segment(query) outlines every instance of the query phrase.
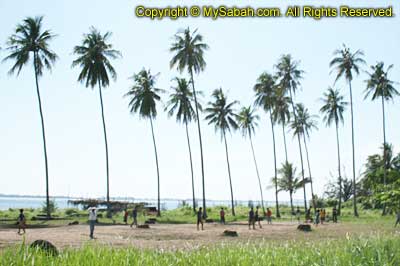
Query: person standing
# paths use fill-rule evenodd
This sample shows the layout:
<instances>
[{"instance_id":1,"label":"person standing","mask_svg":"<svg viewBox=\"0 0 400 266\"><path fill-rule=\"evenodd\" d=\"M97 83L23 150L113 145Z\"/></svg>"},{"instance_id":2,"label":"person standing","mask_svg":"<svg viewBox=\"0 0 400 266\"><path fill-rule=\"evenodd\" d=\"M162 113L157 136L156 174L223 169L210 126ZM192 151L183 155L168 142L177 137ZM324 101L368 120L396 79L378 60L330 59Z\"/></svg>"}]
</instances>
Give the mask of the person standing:
<instances>
[{"instance_id":1,"label":"person standing","mask_svg":"<svg viewBox=\"0 0 400 266\"><path fill-rule=\"evenodd\" d=\"M321 225L323 225L325 221L325 218L326 214L325 209L321 209L320 213L320 217Z\"/></svg>"},{"instance_id":2,"label":"person standing","mask_svg":"<svg viewBox=\"0 0 400 266\"><path fill-rule=\"evenodd\" d=\"M259 206L256 207L255 218L255 222L257 222L259 226L259 228L262 228L261 223L260 219L261 220L259 216Z\"/></svg>"},{"instance_id":3,"label":"person standing","mask_svg":"<svg viewBox=\"0 0 400 266\"><path fill-rule=\"evenodd\" d=\"M253 229L254 231L255 229L255 216L254 209L252 206L249 212L249 229L250 231L252 225Z\"/></svg>"},{"instance_id":4,"label":"person standing","mask_svg":"<svg viewBox=\"0 0 400 266\"><path fill-rule=\"evenodd\" d=\"M220 213L220 220L221 224L224 224L225 226L225 212L223 208L221 208Z\"/></svg>"},{"instance_id":5,"label":"person standing","mask_svg":"<svg viewBox=\"0 0 400 266\"><path fill-rule=\"evenodd\" d=\"M396 215L397 217L395 225L395 228L400 222L400 210L398 210Z\"/></svg>"},{"instance_id":6,"label":"person standing","mask_svg":"<svg viewBox=\"0 0 400 266\"><path fill-rule=\"evenodd\" d=\"M90 238L92 239L94 238L93 233L94 235L95 224L97 220L97 214L96 209L95 207L91 207L90 209L89 207L89 218L90 234Z\"/></svg>"},{"instance_id":7,"label":"person standing","mask_svg":"<svg viewBox=\"0 0 400 266\"><path fill-rule=\"evenodd\" d=\"M20 213L18 217L18 233L19 235L21 230L22 230L24 235L26 232L25 230L26 226L26 219L24 213L23 214L24 210L22 209L20 209Z\"/></svg>"},{"instance_id":8,"label":"person standing","mask_svg":"<svg viewBox=\"0 0 400 266\"><path fill-rule=\"evenodd\" d=\"M300 224L301 214L300 209L301 208L297 207L296 214L296 218L299 224Z\"/></svg>"},{"instance_id":9,"label":"person standing","mask_svg":"<svg viewBox=\"0 0 400 266\"><path fill-rule=\"evenodd\" d=\"M137 219L137 206L136 206L133 208L132 215L133 220L130 226L132 229L132 227L134 224L136 228L138 226Z\"/></svg>"},{"instance_id":10,"label":"person standing","mask_svg":"<svg viewBox=\"0 0 400 266\"><path fill-rule=\"evenodd\" d=\"M204 230L203 225L203 214L202 207L200 207L197 213L197 229L199 232L199 227L201 223L201 230Z\"/></svg>"},{"instance_id":11,"label":"person standing","mask_svg":"<svg viewBox=\"0 0 400 266\"><path fill-rule=\"evenodd\" d=\"M318 208L315 213L315 218L314 223L317 227L320 221L320 211Z\"/></svg>"},{"instance_id":12,"label":"person standing","mask_svg":"<svg viewBox=\"0 0 400 266\"><path fill-rule=\"evenodd\" d=\"M333 207L332 214L333 223L337 223L337 211L336 207Z\"/></svg>"},{"instance_id":13,"label":"person standing","mask_svg":"<svg viewBox=\"0 0 400 266\"><path fill-rule=\"evenodd\" d=\"M124 213L123 220L125 224L126 225L127 225L128 217L128 210L126 209L125 208Z\"/></svg>"},{"instance_id":14,"label":"person standing","mask_svg":"<svg viewBox=\"0 0 400 266\"><path fill-rule=\"evenodd\" d=\"M272 224L272 212L268 207L267 210L266 214L267 220L267 224Z\"/></svg>"}]
</instances>

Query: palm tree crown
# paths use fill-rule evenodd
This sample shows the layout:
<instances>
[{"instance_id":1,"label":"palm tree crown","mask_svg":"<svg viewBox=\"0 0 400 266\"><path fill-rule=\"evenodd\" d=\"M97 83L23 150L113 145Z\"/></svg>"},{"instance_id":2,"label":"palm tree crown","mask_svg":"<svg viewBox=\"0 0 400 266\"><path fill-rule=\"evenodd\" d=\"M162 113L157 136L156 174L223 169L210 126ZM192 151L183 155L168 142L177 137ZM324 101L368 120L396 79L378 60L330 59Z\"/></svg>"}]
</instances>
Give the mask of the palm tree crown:
<instances>
[{"instance_id":1,"label":"palm tree crown","mask_svg":"<svg viewBox=\"0 0 400 266\"><path fill-rule=\"evenodd\" d=\"M192 104L194 102L193 93L189 90L190 80L189 83L186 79L177 77L173 80L176 82L176 86L172 87L173 91L170 95L169 101L167 102L167 106L166 110L168 110L168 115L171 116L176 112L176 120L179 122L188 123L192 121L192 120L196 121L196 114L194 108ZM198 106L200 110L202 109L201 105L198 102Z\"/></svg>"},{"instance_id":2,"label":"palm tree crown","mask_svg":"<svg viewBox=\"0 0 400 266\"><path fill-rule=\"evenodd\" d=\"M366 64L363 58L364 54L362 50L357 50L356 52L352 53L350 49L343 44L343 49L339 49L334 51L334 57L329 64L331 68L336 69L337 73L336 77L335 82L344 76L347 81L352 81L353 77L353 71L358 75L360 71L360 64Z\"/></svg>"},{"instance_id":3,"label":"palm tree crown","mask_svg":"<svg viewBox=\"0 0 400 266\"><path fill-rule=\"evenodd\" d=\"M258 77L257 82L254 86L255 96L255 105L262 107L265 111L269 111L273 109L275 105L276 92L275 88L276 82L276 78L274 77L270 74L266 72L264 72Z\"/></svg>"},{"instance_id":4,"label":"palm tree crown","mask_svg":"<svg viewBox=\"0 0 400 266\"><path fill-rule=\"evenodd\" d=\"M282 93L278 92L275 98L275 102L274 106L273 115L274 121L279 123L283 125L285 125L289 122L290 122L291 115L289 110L290 98L291 97L285 96Z\"/></svg>"},{"instance_id":5,"label":"palm tree crown","mask_svg":"<svg viewBox=\"0 0 400 266\"><path fill-rule=\"evenodd\" d=\"M275 67L277 71L276 76L277 74L279 87L283 92L285 95L290 89L294 95L298 89L300 85L300 81L303 77L304 71L299 69L299 61L295 61L290 54L286 55L282 55L278 63Z\"/></svg>"},{"instance_id":6,"label":"palm tree crown","mask_svg":"<svg viewBox=\"0 0 400 266\"><path fill-rule=\"evenodd\" d=\"M233 129L237 129L238 125L236 121L237 117L232 107L239 102L235 101L229 103L224 93L221 88L215 90L212 94L213 99L214 97L214 102L209 102L209 107L204 110L208 115L206 116L206 120L209 120L209 124L214 124L216 131L221 131L222 134L229 132Z\"/></svg>"},{"instance_id":7,"label":"palm tree crown","mask_svg":"<svg viewBox=\"0 0 400 266\"><path fill-rule=\"evenodd\" d=\"M202 35L198 34L196 29L192 33L189 28L179 31L174 37L174 42L170 48L170 52L175 54L169 63L171 68L176 65L178 70L182 73L186 67L189 72L199 73L204 70L206 65L204 58L204 51L209 48L207 44L203 43L203 39Z\"/></svg>"},{"instance_id":8,"label":"palm tree crown","mask_svg":"<svg viewBox=\"0 0 400 266\"><path fill-rule=\"evenodd\" d=\"M394 96L398 96L399 92L394 88L394 82L389 79L388 76L389 71L393 68L393 65L388 66L387 70L385 72L383 62L378 62L375 66L371 66L372 73L368 73L369 77L367 81L367 87L365 91L365 98L371 95L371 99L374 100L383 97L384 100L391 100Z\"/></svg>"},{"instance_id":9,"label":"palm tree crown","mask_svg":"<svg viewBox=\"0 0 400 266\"><path fill-rule=\"evenodd\" d=\"M122 55L119 51L112 49L112 44L106 43L111 36L111 32L107 32L103 35L95 28L91 26L89 34L85 34L81 45L74 47L74 54L78 55L78 59L74 60L72 66L80 66L82 69L78 77L78 81L85 82L86 87L93 87L99 84L103 87L109 86L109 74L114 81L117 75L115 70L111 64L110 59L117 59Z\"/></svg>"},{"instance_id":10,"label":"palm tree crown","mask_svg":"<svg viewBox=\"0 0 400 266\"><path fill-rule=\"evenodd\" d=\"M239 114L237 118L238 122L238 127L241 129L243 136L248 136L251 138L253 134L254 136L255 129L258 125L257 121L259 120L259 115L255 114L255 110L251 108L251 106L247 107L243 107L239 113Z\"/></svg>"},{"instance_id":11,"label":"palm tree crown","mask_svg":"<svg viewBox=\"0 0 400 266\"><path fill-rule=\"evenodd\" d=\"M325 97L321 99L323 103L323 105L320 110L320 112L324 114L323 121L327 124L325 125L330 126L333 122L338 125L340 121L342 123L344 122L343 115L344 112L348 104L349 103L344 100L344 96L340 95L340 91L336 89L337 90L335 90L330 87L327 92L326 92L322 95Z\"/></svg>"},{"instance_id":12,"label":"palm tree crown","mask_svg":"<svg viewBox=\"0 0 400 266\"><path fill-rule=\"evenodd\" d=\"M301 179L297 177L296 176L296 168L292 165L294 164L286 162L282 164L282 168L278 171L280 175L280 177L278 180L278 186L281 190L288 191L293 193L298 189L302 188L303 187L303 183Z\"/></svg>"},{"instance_id":13,"label":"palm tree crown","mask_svg":"<svg viewBox=\"0 0 400 266\"><path fill-rule=\"evenodd\" d=\"M296 112L298 116L298 122L302 129L302 134L305 134L305 136L309 137L311 130L316 129L318 129L317 124L317 120L316 122L317 116L315 115L311 115L308 110L303 104L299 103L296 106Z\"/></svg>"},{"instance_id":14,"label":"palm tree crown","mask_svg":"<svg viewBox=\"0 0 400 266\"><path fill-rule=\"evenodd\" d=\"M40 77L43 73L44 68L51 70L52 66L58 58L56 54L49 48L49 42L56 36L49 30L42 31L42 24L43 16L38 17L29 17L23 20L23 23L17 25L15 32L7 41L8 49L11 53L3 61L11 60L16 61L9 71L9 75L15 73L19 74L23 66L27 64L30 60L32 52L34 57L33 61L36 73Z\"/></svg>"},{"instance_id":15,"label":"palm tree crown","mask_svg":"<svg viewBox=\"0 0 400 266\"><path fill-rule=\"evenodd\" d=\"M140 118L155 118L157 114L156 106L156 102L161 100L159 93L163 92L163 90L155 87L155 84L158 74L153 76L149 70L142 69L139 73L133 75L134 84L125 96L130 97L129 107L131 113L138 113Z\"/></svg>"}]
</instances>

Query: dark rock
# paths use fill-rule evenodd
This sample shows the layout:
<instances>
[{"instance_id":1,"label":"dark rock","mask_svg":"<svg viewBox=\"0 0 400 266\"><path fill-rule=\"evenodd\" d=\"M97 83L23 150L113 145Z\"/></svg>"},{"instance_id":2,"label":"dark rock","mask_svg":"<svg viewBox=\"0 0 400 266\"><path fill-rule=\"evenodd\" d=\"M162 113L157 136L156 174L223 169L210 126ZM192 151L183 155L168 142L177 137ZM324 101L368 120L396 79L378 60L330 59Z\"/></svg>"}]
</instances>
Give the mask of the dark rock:
<instances>
[{"instance_id":1,"label":"dark rock","mask_svg":"<svg viewBox=\"0 0 400 266\"><path fill-rule=\"evenodd\" d=\"M67 224L71 226L72 225L77 225L80 223L78 221L74 221Z\"/></svg>"},{"instance_id":2,"label":"dark rock","mask_svg":"<svg viewBox=\"0 0 400 266\"><path fill-rule=\"evenodd\" d=\"M298 225L297 229L301 231L308 232L312 231L311 230L311 225L309 224L301 224L299 225Z\"/></svg>"},{"instance_id":3,"label":"dark rock","mask_svg":"<svg viewBox=\"0 0 400 266\"><path fill-rule=\"evenodd\" d=\"M235 231L227 230L226 229L223 233L224 236L237 237L238 237L238 233Z\"/></svg>"},{"instance_id":4,"label":"dark rock","mask_svg":"<svg viewBox=\"0 0 400 266\"><path fill-rule=\"evenodd\" d=\"M50 242L46 240L35 240L34 242L30 244L30 248L39 249L48 254L49 255L57 256L58 255L58 251L56 247Z\"/></svg>"},{"instance_id":5,"label":"dark rock","mask_svg":"<svg viewBox=\"0 0 400 266\"><path fill-rule=\"evenodd\" d=\"M146 224L155 224L156 223L156 219L154 218L150 218L146 220L145 223Z\"/></svg>"},{"instance_id":6,"label":"dark rock","mask_svg":"<svg viewBox=\"0 0 400 266\"><path fill-rule=\"evenodd\" d=\"M208 223L214 223L214 220L212 219L206 219L205 222Z\"/></svg>"},{"instance_id":7,"label":"dark rock","mask_svg":"<svg viewBox=\"0 0 400 266\"><path fill-rule=\"evenodd\" d=\"M137 228L144 229L149 229L150 228L149 224L144 224L142 225L138 225Z\"/></svg>"}]
</instances>

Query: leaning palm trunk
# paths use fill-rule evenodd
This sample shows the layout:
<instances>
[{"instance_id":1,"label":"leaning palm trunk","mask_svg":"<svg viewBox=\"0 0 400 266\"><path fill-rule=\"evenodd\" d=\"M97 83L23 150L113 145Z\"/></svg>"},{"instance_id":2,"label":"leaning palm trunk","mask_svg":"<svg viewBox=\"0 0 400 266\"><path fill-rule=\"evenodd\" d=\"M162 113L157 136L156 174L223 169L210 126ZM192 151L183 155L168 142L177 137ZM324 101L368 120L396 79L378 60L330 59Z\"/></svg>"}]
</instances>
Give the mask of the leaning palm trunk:
<instances>
[{"instance_id":1,"label":"leaning palm trunk","mask_svg":"<svg viewBox=\"0 0 400 266\"><path fill-rule=\"evenodd\" d=\"M294 213L293 199L292 194L293 196L293 191L291 190L289 191L290 195L290 202L291 210L291 214L292 216L295 212Z\"/></svg>"},{"instance_id":2,"label":"leaning palm trunk","mask_svg":"<svg viewBox=\"0 0 400 266\"><path fill-rule=\"evenodd\" d=\"M300 158L301 162L301 170L303 185L304 203L305 212L307 212L307 203L305 182L304 171L304 167L302 151L300 136L301 135L297 134L299 149ZM293 100L292 91L293 90L289 89L291 102L292 107L295 120L296 125L297 123L297 118L296 111Z\"/></svg>"},{"instance_id":3,"label":"leaning palm trunk","mask_svg":"<svg viewBox=\"0 0 400 266\"><path fill-rule=\"evenodd\" d=\"M193 211L196 212L195 192L194 183L194 178L193 167L192 160L191 149L190 140L189 136L188 127L187 123L185 123L186 132L188 147L190 163L191 173L192 184L192 188L193 206Z\"/></svg>"},{"instance_id":4,"label":"leaning palm trunk","mask_svg":"<svg viewBox=\"0 0 400 266\"><path fill-rule=\"evenodd\" d=\"M263 215L265 212L265 210L263 196L262 187L260 177L257 163L255 154L252 139L250 134L249 136L250 142L252 151L253 159L255 166L257 176L259 184L261 200L262 209L263 211Z\"/></svg>"},{"instance_id":5,"label":"leaning palm trunk","mask_svg":"<svg viewBox=\"0 0 400 266\"><path fill-rule=\"evenodd\" d=\"M202 182L203 193L203 218L206 218L207 216L205 189L205 183L204 170L203 151L202 142L201 131L199 114L198 107L196 92L194 83L193 72L191 67L189 68L191 79L192 87L195 104L196 115L199 139L200 150L201 160Z\"/></svg>"},{"instance_id":6,"label":"leaning palm trunk","mask_svg":"<svg viewBox=\"0 0 400 266\"><path fill-rule=\"evenodd\" d=\"M231 199L232 215L235 216L235 211L234 202L233 191L231 175L230 166L229 160L228 149L226 138L225 131L223 131L223 136L225 145L226 155L227 165L229 178L230 186L231 195Z\"/></svg>"},{"instance_id":7,"label":"leaning palm trunk","mask_svg":"<svg viewBox=\"0 0 400 266\"><path fill-rule=\"evenodd\" d=\"M386 139L385 120L385 109L384 98L383 94L381 98L382 100L382 113L383 131L383 140L384 138L383 151L384 169L384 177L383 181L384 185L384 189L386 190L386 186L387 182L386 177L387 179L387 156L386 143ZM383 205L382 215L385 215L386 213L386 204Z\"/></svg>"},{"instance_id":8,"label":"leaning palm trunk","mask_svg":"<svg viewBox=\"0 0 400 266\"><path fill-rule=\"evenodd\" d=\"M277 171L277 167L276 150L275 135L274 128L274 124L271 111L270 109L270 118L272 134L273 144L274 162L274 172L275 194L276 212L277 219L278 218L282 217L280 215L278 197L278 190Z\"/></svg>"},{"instance_id":9,"label":"leaning palm trunk","mask_svg":"<svg viewBox=\"0 0 400 266\"><path fill-rule=\"evenodd\" d=\"M107 193L106 197L107 203L108 215L110 215L109 210L110 212L110 207L109 180L109 163L108 148L107 137L105 120L104 113L104 109L102 95L102 90L100 82L99 83L99 93L101 108L102 119L104 136L105 145L106 159L106 166L107 186Z\"/></svg>"},{"instance_id":10,"label":"leaning palm trunk","mask_svg":"<svg viewBox=\"0 0 400 266\"><path fill-rule=\"evenodd\" d=\"M352 155L353 175L353 200L354 216L358 217L357 205L356 192L356 184L355 165L355 150L354 145L354 130L353 105L352 90L351 81L349 81L350 97L351 114L351 118L352 138Z\"/></svg>"},{"instance_id":11,"label":"leaning palm trunk","mask_svg":"<svg viewBox=\"0 0 400 266\"><path fill-rule=\"evenodd\" d=\"M287 149L286 138L285 129L285 125L286 124L282 123L282 129L284 144L285 154L286 164L288 161L288 156Z\"/></svg>"},{"instance_id":12,"label":"leaning palm trunk","mask_svg":"<svg viewBox=\"0 0 400 266\"><path fill-rule=\"evenodd\" d=\"M314 193L313 186L313 182L311 170L309 156L305 134L303 134L303 138L306 154L307 163L308 167L310 182L312 196L312 200L314 212L316 211L316 205Z\"/></svg>"},{"instance_id":13,"label":"leaning palm trunk","mask_svg":"<svg viewBox=\"0 0 400 266\"><path fill-rule=\"evenodd\" d=\"M41 104L41 100L39 86L38 81L37 60L37 55L35 51L34 56L34 67L35 73L36 89L38 101L39 111L41 119L42 135L43 141L44 155L45 163L46 183L46 214L47 218L50 218L51 214L50 206L49 187L48 166L47 151L45 133L45 129L43 113Z\"/></svg>"},{"instance_id":14,"label":"leaning palm trunk","mask_svg":"<svg viewBox=\"0 0 400 266\"><path fill-rule=\"evenodd\" d=\"M158 157L157 150L154 133L152 119L150 116L150 120L152 135L154 148L156 165L157 173L157 185L158 189L157 204L157 216L161 216L160 205L160 181L159 170Z\"/></svg>"},{"instance_id":15,"label":"leaning palm trunk","mask_svg":"<svg viewBox=\"0 0 400 266\"><path fill-rule=\"evenodd\" d=\"M338 125L336 121L336 129L337 147L338 162L338 166L339 184L339 193L338 210L338 215L340 216L341 211L342 195L342 185L341 168L340 153L339 136L338 129Z\"/></svg>"}]
</instances>

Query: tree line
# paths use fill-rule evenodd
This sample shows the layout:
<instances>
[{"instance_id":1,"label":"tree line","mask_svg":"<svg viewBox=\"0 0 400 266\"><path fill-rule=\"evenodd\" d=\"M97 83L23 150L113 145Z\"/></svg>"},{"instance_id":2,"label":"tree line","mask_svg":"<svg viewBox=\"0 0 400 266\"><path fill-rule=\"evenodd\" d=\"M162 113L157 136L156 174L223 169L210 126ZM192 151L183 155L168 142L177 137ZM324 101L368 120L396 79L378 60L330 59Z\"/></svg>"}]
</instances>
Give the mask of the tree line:
<instances>
[{"instance_id":1,"label":"tree line","mask_svg":"<svg viewBox=\"0 0 400 266\"><path fill-rule=\"evenodd\" d=\"M253 140L259 120L258 109L262 110L269 119L272 133L274 168L274 175L271 181L275 190L276 217L280 217L278 195L282 190L289 193L292 212L294 212L292 196L298 189L303 189L304 209L307 210L306 184L310 184L312 207L316 208L316 196L314 192L308 144L312 130L317 130L317 115L311 114L305 105L296 101L296 95L300 89L304 73L300 65L290 54L282 55L274 66L274 73L262 72L253 85L254 103L238 109L239 102L229 100L225 91L221 88L215 89L211 95L211 99L204 108L199 102L199 98L203 93L195 88L195 75L199 75L206 67L204 55L209 48L200 32L187 28L176 33L169 49L171 54L170 67L188 76L177 77L173 79L165 110L170 118L174 116L177 122L183 124L186 132L192 187L193 211L196 207L193 162L188 125L192 122L196 122L200 149L200 155L202 186L202 206L206 218L206 185L205 181L201 124L203 115L208 124L214 126L224 144L231 199L231 214L235 216L234 195L229 157L228 134L239 129L243 136L248 138L260 191L260 202L264 211L263 189L254 149ZM334 125L336 134L337 152L337 180L335 192L330 194L337 198L339 215L341 210L343 195L343 183L339 128L344 122L343 114L350 103L352 147L352 180L350 186L345 182L347 192L351 188L353 203L354 215L358 217L357 204L357 194L362 192L364 196L379 190L380 201L384 210L389 203L387 199L392 192L387 185L393 186L397 179L393 178L393 168L400 172L398 160L392 160L392 149L386 139L385 103L399 94L388 76L393 64L386 68L383 61L371 66L365 88L365 98L380 100L382 105L383 155L368 158L366 177L361 183L356 182L355 142L352 80L358 77L365 62L362 50L353 51L344 45L341 49L334 51L333 58L330 62L331 73L335 74L334 83L344 78L348 85L350 98L348 103L340 90L329 87L322 95L320 112L327 127ZM57 54L49 47L54 35L51 30L43 29L43 17L28 17L18 24L14 32L8 39L6 48L9 53L3 60L14 62L8 73L19 75L23 67L32 62L35 75L35 81L41 124L45 167L47 215L50 217L49 177L44 116L40 97L39 80L46 70L51 70L58 59ZM104 137L107 187L106 202L110 201L109 181L108 146L102 90L110 85L110 81L115 81L118 76L111 62L122 57L122 53L114 48L110 41L111 32L102 33L92 26L88 33L84 35L81 43L73 48L73 53L76 57L71 66L80 70L77 80L89 88L98 89ZM131 77L132 85L125 95L129 100L129 112L149 121L152 135L157 174L157 209L160 216L160 174L156 141L153 124L157 115L157 107L166 91L157 87L157 74L152 73L149 69L144 68ZM290 131L297 140L300 163L300 170L290 161L287 150L286 136ZM275 138L277 126L281 127L284 143L285 160L278 169ZM366 182L378 176L377 170L382 177L379 182Z\"/></svg>"}]
</instances>

